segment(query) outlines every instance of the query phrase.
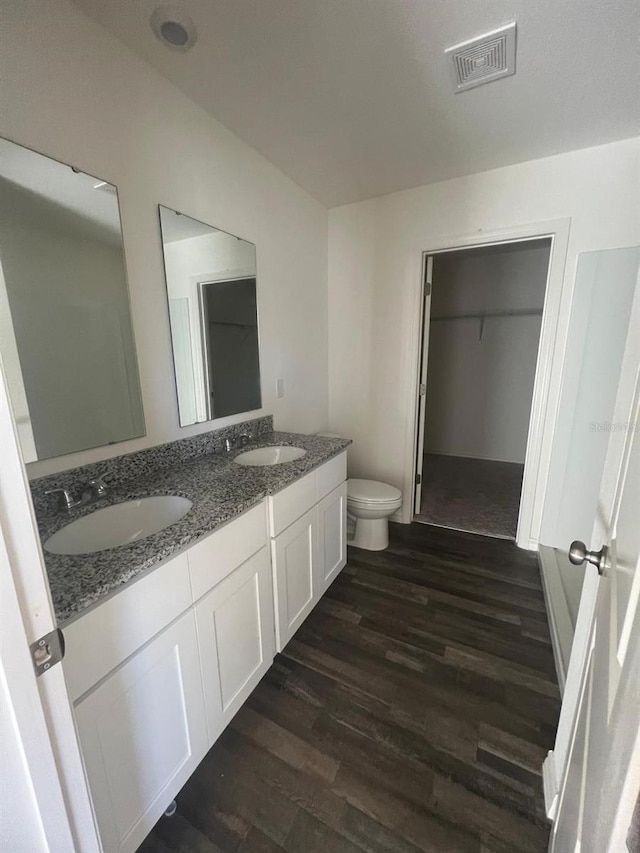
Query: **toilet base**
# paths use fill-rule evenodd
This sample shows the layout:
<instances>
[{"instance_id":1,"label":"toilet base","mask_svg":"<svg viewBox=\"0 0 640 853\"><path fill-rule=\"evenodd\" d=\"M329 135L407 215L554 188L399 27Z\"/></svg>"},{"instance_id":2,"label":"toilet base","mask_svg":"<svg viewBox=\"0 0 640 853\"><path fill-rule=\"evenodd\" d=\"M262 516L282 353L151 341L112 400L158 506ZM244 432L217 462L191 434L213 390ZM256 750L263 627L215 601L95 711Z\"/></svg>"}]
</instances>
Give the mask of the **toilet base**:
<instances>
[{"instance_id":1,"label":"toilet base","mask_svg":"<svg viewBox=\"0 0 640 853\"><path fill-rule=\"evenodd\" d=\"M356 520L355 530L353 538L349 539L347 544L351 547L374 551L385 550L389 545L388 522L388 517L374 519L370 519L359 517Z\"/></svg>"}]
</instances>

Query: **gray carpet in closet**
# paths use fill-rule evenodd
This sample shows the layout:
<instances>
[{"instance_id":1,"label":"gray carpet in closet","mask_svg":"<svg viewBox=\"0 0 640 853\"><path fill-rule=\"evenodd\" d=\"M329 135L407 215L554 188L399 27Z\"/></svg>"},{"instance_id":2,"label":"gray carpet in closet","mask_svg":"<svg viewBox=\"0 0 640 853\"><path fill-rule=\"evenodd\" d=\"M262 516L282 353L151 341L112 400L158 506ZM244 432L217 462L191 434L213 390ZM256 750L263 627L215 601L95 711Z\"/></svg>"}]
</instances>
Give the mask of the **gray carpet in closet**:
<instances>
[{"instance_id":1,"label":"gray carpet in closet","mask_svg":"<svg viewBox=\"0 0 640 853\"><path fill-rule=\"evenodd\" d=\"M425 454L423 468L422 499L420 514L415 516L416 521L459 530L507 539L515 539L524 466L520 464L431 454Z\"/></svg>"}]
</instances>

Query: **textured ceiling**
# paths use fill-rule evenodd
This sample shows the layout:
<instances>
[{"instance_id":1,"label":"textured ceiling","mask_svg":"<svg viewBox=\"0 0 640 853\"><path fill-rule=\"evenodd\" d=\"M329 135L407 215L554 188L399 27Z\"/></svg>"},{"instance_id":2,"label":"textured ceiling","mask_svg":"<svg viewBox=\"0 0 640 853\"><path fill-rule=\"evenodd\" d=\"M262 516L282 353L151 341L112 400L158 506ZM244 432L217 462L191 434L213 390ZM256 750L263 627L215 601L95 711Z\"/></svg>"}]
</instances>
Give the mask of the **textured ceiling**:
<instances>
[{"instance_id":1,"label":"textured ceiling","mask_svg":"<svg viewBox=\"0 0 640 853\"><path fill-rule=\"evenodd\" d=\"M174 5L190 15L197 25L198 41L189 53L172 52L157 41L148 24L157 0L74 0L79 6L184 92L323 203L334 206L427 183L638 135L640 124L640 0L346 0L178 0ZM459 94L453 94L443 49L515 19L518 25L517 75Z\"/></svg>"}]
</instances>

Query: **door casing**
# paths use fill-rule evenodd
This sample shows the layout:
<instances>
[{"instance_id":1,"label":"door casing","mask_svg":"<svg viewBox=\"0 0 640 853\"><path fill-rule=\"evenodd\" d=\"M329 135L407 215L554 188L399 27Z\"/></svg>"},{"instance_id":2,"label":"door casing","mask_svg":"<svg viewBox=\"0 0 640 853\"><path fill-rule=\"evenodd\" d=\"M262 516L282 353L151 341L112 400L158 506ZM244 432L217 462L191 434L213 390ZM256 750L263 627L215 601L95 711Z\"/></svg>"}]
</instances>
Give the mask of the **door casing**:
<instances>
[{"instance_id":1,"label":"door casing","mask_svg":"<svg viewBox=\"0 0 640 853\"><path fill-rule=\"evenodd\" d=\"M560 325L560 308L563 297L564 274L571 220L567 218L467 236L440 240L428 247L415 245L407 273L411 279L411 288L414 293L413 328L410 336L411 368L412 372L407 403L408 411L404 461L404 495L411 495L411 500L405 500L398 519L406 524L413 520L415 478L417 473L418 397L420 374L424 297L424 257L467 248L551 238L551 246L526 452L516 543L521 548L537 550L551 454L551 448L560 395L562 363L566 346L567 322Z\"/></svg>"}]
</instances>

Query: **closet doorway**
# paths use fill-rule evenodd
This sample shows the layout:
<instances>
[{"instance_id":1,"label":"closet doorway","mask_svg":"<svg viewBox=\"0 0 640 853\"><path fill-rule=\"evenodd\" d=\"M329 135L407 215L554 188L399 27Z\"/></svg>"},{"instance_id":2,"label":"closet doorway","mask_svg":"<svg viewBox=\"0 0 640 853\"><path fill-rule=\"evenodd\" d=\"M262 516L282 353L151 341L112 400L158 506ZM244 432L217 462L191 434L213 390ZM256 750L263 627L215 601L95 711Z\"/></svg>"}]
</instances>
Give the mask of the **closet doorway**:
<instances>
[{"instance_id":1,"label":"closet doorway","mask_svg":"<svg viewBox=\"0 0 640 853\"><path fill-rule=\"evenodd\" d=\"M414 515L416 522L512 540L516 538L526 452L552 241L549 237L437 252L425 257L425 303L423 313Z\"/></svg>"}]
</instances>

